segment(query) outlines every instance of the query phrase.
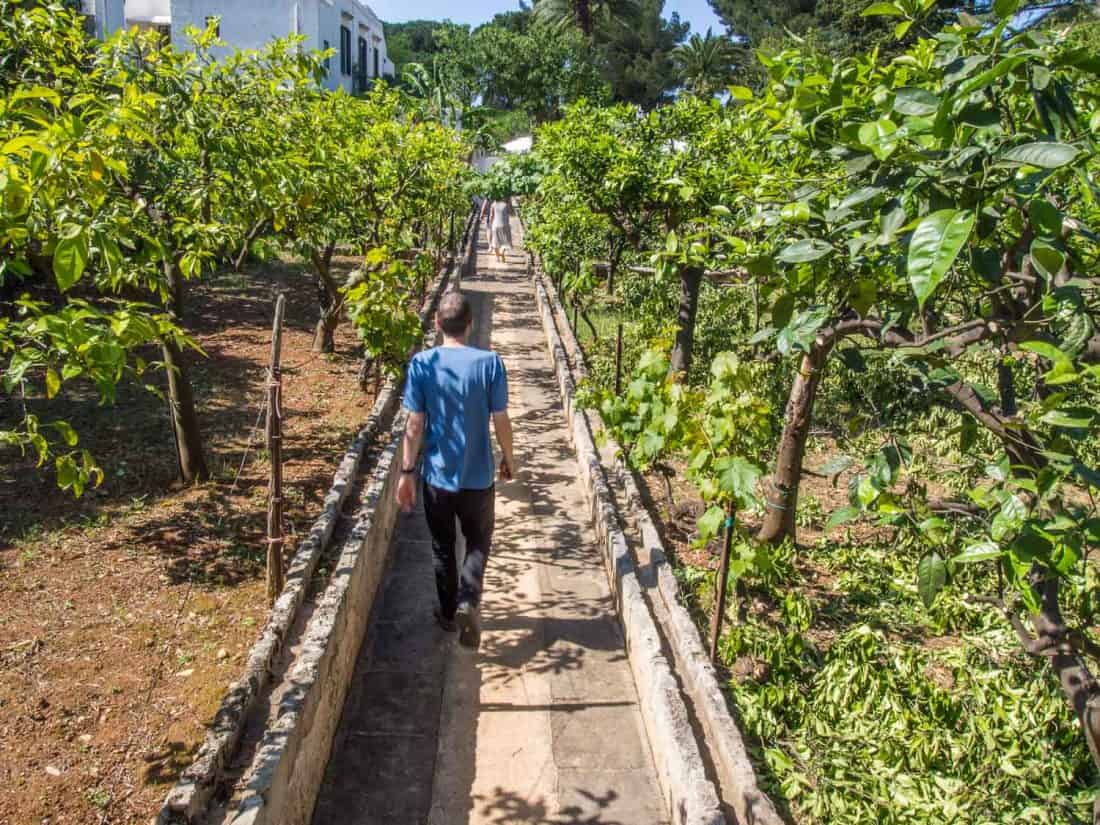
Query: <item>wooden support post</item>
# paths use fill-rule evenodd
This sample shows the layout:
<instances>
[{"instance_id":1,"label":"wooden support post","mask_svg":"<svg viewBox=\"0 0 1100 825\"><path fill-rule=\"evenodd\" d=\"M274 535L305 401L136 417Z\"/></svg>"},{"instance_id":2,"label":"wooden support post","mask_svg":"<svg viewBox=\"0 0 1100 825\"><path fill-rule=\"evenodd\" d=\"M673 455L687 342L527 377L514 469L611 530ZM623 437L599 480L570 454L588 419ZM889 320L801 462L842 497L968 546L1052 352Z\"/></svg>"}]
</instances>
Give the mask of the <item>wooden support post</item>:
<instances>
[{"instance_id":1,"label":"wooden support post","mask_svg":"<svg viewBox=\"0 0 1100 825\"><path fill-rule=\"evenodd\" d=\"M282 329L285 306L285 296L280 294L276 300L272 334L271 358L268 376L268 393L266 427L266 434L270 465L267 523L267 594L269 603L273 604L283 590L285 583L283 551L283 530L282 463L281 372L280 362Z\"/></svg>"},{"instance_id":2,"label":"wooden support post","mask_svg":"<svg viewBox=\"0 0 1100 825\"><path fill-rule=\"evenodd\" d=\"M617 324L616 342L615 379L615 393L617 397L621 397L622 356L623 340L623 324L620 319Z\"/></svg>"},{"instance_id":3,"label":"wooden support post","mask_svg":"<svg viewBox=\"0 0 1100 825\"><path fill-rule=\"evenodd\" d=\"M728 509L726 524L726 532L723 551L716 581L716 602L711 624L710 658L713 665L717 660L718 643L726 606L726 589L731 551L735 511L735 505L731 502Z\"/></svg>"}]
</instances>

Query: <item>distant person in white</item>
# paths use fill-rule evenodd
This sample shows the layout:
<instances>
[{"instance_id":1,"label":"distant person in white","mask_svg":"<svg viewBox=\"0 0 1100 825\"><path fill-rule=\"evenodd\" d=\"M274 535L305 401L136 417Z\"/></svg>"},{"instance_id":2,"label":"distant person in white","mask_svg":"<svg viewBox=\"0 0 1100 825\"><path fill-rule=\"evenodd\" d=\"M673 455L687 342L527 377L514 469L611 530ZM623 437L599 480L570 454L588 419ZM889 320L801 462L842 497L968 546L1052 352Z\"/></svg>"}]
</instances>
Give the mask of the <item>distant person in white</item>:
<instances>
[{"instance_id":1,"label":"distant person in white","mask_svg":"<svg viewBox=\"0 0 1100 825\"><path fill-rule=\"evenodd\" d=\"M512 248L512 240L509 220L511 212L511 208L507 200L499 200L493 202L490 208L490 251L494 253L498 261L504 263L506 254Z\"/></svg>"}]
</instances>

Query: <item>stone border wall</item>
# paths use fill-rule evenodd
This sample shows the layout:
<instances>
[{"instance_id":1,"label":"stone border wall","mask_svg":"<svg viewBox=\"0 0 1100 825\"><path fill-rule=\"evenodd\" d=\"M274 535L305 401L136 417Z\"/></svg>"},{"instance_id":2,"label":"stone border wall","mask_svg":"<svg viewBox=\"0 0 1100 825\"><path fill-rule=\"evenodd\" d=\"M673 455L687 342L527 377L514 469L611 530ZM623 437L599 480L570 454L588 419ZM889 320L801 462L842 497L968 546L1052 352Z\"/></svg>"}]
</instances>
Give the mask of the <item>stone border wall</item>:
<instances>
[{"instance_id":1,"label":"stone border wall","mask_svg":"<svg viewBox=\"0 0 1100 825\"><path fill-rule=\"evenodd\" d=\"M234 825L309 825L359 651L367 630L372 606L387 565L389 545L396 519L395 487L399 474L405 414L400 410L392 422L387 443L379 457L364 492L354 529L343 544L335 570L308 623L297 658L287 678L288 690L281 699L274 722L268 725L244 782L244 790L229 820ZM400 390L391 381L382 392L397 399Z\"/></svg>"},{"instance_id":2,"label":"stone border wall","mask_svg":"<svg viewBox=\"0 0 1100 825\"><path fill-rule=\"evenodd\" d=\"M388 563L388 553L397 513L394 489L399 478L406 413L400 408L390 427L389 435L362 493L355 526L343 544L332 575L303 634L300 651L286 680L288 687L279 704L274 721L267 726L244 780L244 789L234 811L228 812L227 821L234 825L309 825L361 646L368 629L371 612ZM476 261L477 225L473 214L467 222L462 257L453 268L455 287ZM421 312L426 346L434 340L433 315L449 279L444 271ZM384 385L377 404L391 410L400 401L400 386L391 380Z\"/></svg>"},{"instance_id":3,"label":"stone border wall","mask_svg":"<svg viewBox=\"0 0 1100 825\"><path fill-rule=\"evenodd\" d=\"M598 430L602 431L616 460L613 470L600 465L603 472L612 474L620 489L622 511L628 514L639 536L648 565L643 571L643 583L650 588L655 587L667 618L662 623L663 634L703 732L708 751L717 773L722 802L735 812L738 822L759 825L784 825L770 798L761 791L741 733L731 714L697 627L686 609L657 527L641 496L636 476L624 458L625 453L608 432L597 410L589 411ZM552 324L561 329L574 361L574 373L579 381L588 376L583 354L554 288L546 279L536 276L547 294Z\"/></svg>"},{"instance_id":4,"label":"stone border wall","mask_svg":"<svg viewBox=\"0 0 1100 825\"><path fill-rule=\"evenodd\" d=\"M639 706L647 730L661 789L673 822L677 825L721 825L725 822L714 785L708 780L681 693L661 648L660 638L644 596L637 572L607 484L586 411L574 405L574 387L565 351L554 322L550 301L541 278L536 278L535 287L538 308L560 387L567 424L582 472L581 477L627 643L628 656L639 695Z\"/></svg>"},{"instance_id":5,"label":"stone border wall","mask_svg":"<svg viewBox=\"0 0 1100 825\"><path fill-rule=\"evenodd\" d=\"M218 788L225 780L227 766L238 748L247 720L269 685L278 660L301 608L319 560L330 541L344 505L357 477L364 452L391 418L401 395L388 382L379 394L366 424L349 447L337 468L332 486L325 497L321 514L295 552L287 572L285 587L273 606L260 637L250 650L242 677L231 685L223 699L197 755L168 794L156 819L157 825L199 822L205 814ZM420 311L422 327L429 334L438 301L448 284L459 281L469 265L469 257L476 258L477 216L472 212L467 219L463 235L462 258L441 270Z\"/></svg>"}]
</instances>

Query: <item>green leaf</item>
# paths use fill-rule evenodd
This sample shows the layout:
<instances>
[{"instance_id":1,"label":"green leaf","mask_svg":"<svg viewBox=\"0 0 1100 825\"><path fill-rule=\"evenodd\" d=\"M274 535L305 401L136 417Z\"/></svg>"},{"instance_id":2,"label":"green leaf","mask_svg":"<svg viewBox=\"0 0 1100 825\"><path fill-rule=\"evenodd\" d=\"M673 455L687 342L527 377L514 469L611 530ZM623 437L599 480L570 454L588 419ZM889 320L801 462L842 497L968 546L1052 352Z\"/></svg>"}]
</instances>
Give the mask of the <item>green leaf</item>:
<instances>
[{"instance_id":1,"label":"green leaf","mask_svg":"<svg viewBox=\"0 0 1100 825\"><path fill-rule=\"evenodd\" d=\"M932 552L922 558L918 564L918 592L926 608L931 608L936 597L946 584L947 570L944 560L938 553Z\"/></svg>"},{"instance_id":2,"label":"green leaf","mask_svg":"<svg viewBox=\"0 0 1100 825\"><path fill-rule=\"evenodd\" d=\"M917 527L926 540L932 543L939 545L945 544L950 536L950 532L947 523L943 518L937 517L930 517L920 522Z\"/></svg>"},{"instance_id":3,"label":"green leaf","mask_svg":"<svg viewBox=\"0 0 1100 825\"><path fill-rule=\"evenodd\" d=\"M643 433L641 438L638 443L638 448L645 459L650 461L660 455L664 449L666 444L666 437L652 430L648 430Z\"/></svg>"},{"instance_id":4,"label":"green leaf","mask_svg":"<svg viewBox=\"0 0 1100 825\"><path fill-rule=\"evenodd\" d=\"M886 160L896 149L897 142L896 138L897 126L890 120L886 118L881 118L875 121L866 123L859 127L858 136L860 143L867 147L877 159L881 161Z\"/></svg>"},{"instance_id":5,"label":"green leaf","mask_svg":"<svg viewBox=\"0 0 1100 825\"><path fill-rule=\"evenodd\" d=\"M700 536L703 540L708 540L717 536L720 532L724 523L726 515L724 509L719 506L712 506L697 520L697 526Z\"/></svg>"},{"instance_id":6,"label":"green leaf","mask_svg":"<svg viewBox=\"0 0 1100 825\"><path fill-rule=\"evenodd\" d=\"M1054 568L1061 574L1066 575L1076 566L1080 559L1080 554L1077 548L1070 544L1065 542L1059 542L1054 545L1050 554Z\"/></svg>"},{"instance_id":7,"label":"green leaf","mask_svg":"<svg viewBox=\"0 0 1100 825\"><path fill-rule=\"evenodd\" d=\"M1072 429L1082 429L1090 427L1095 419L1095 414L1090 410L1082 408L1077 408L1071 411L1056 409L1050 410L1043 415L1040 420L1045 423L1058 427Z\"/></svg>"},{"instance_id":8,"label":"green leaf","mask_svg":"<svg viewBox=\"0 0 1100 825\"><path fill-rule=\"evenodd\" d=\"M748 508L753 506L756 502L756 485L762 471L753 464L740 456L724 459L716 463L716 468L719 473L718 477L720 489L743 507Z\"/></svg>"},{"instance_id":9,"label":"green leaf","mask_svg":"<svg viewBox=\"0 0 1100 825\"><path fill-rule=\"evenodd\" d=\"M1027 341L1019 344L1019 348L1022 350L1033 352L1049 360L1053 363L1065 362L1066 363L1072 363L1070 358L1056 346L1044 341Z\"/></svg>"},{"instance_id":10,"label":"green leaf","mask_svg":"<svg viewBox=\"0 0 1100 825\"><path fill-rule=\"evenodd\" d=\"M728 91L730 95L731 99L741 101L748 101L753 99L753 94L752 90L746 87L738 85L728 86Z\"/></svg>"},{"instance_id":11,"label":"green leaf","mask_svg":"<svg viewBox=\"0 0 1100 825\"><path fill-rule=\"evenodd\" d=\"M781 209L780 216L784 222L794 224L804 224L809 222L811 217L811 213L809 205L804 202L794 202L786 205Z\"/></svg>"},{"instance_id":12,"label":"green leaf","mask_svg":"<svg viewBox=\"0 0 1100 825\"><path fill-rule=\"evenodd\" d=\"M914 87L907 87L899 90L896 94L893 109L901 114L913 116L923 116L937 113L941 102L937 96L928 90Z\"/></svg>"},{"instance_id":13,"label":"green leaf","mask_svg":"<svg viewBox=\"0 0 1100 825\"><path fill-rule=\"evenodd\" d=\"M878 2L869 6L861 12L861 17L882 16L904 17L904 12L895 2Z\"/></svg>"},{"instance_id":14,"label":"green leaf","mask_svg":"<svg viewBox=\"0 0 1100 825\"><path fill-rule=\"evenodd\" d=\"M188 252L181 257L179 265L180 271L186 278L191 279L197 278L201 275L202 269L202 263L200 257L196 254Z\"/></svg>"},{"instance_id":15,"label":"green leaf","mask_svg":"<svg viewBox=\"0 0 1100 825\"><path fill-rule=\"evenodd\" d=\"M915 230L909 247L908 266L908 276L919 306L922 306L948 274L962 248L969 238L975 222L974 213L964 210L944 209L931 214L922 219Z\"/></svg>"},{"instance_id":16,"label":"green leaf","mask_svg":"<svg viewBox=\"0 0 1100 825\"><path fill-rule=\"evenodd\" d=\"M1041 239L1035 239L1031 245L1030 252L1032 261L1040 274L1049 281L1055 277L1061 269L1065 262L1065 254L1051 243Z\"/></svg>"},{"instance_id":17,"label":"green leaf","mask_svg":"<svg viewBox=\"0 0 1100 825\"><path fill-rule=\"evenodd\" d=\"M53 421L51 425L58 432L66 444L71 447L78 443L78 435L71 425L66 422L61 420Z\"/></svg>"},{"instance_id":18,"label":"green leaf","mask_svg":"<svg viewBox=\"0 0 1100 825\"><path fill-rule=\"evenodd\" d=\"M986 71L968 80L959 87L957 94L960 99L965 97L1009 73L1013 71L1020 65L1026 62L1028 57L1020 55L1013 55L1002 60Z\"/></svg>"},{"instance_id":19,"label":"green leaf","mask_svg":"<svg viewBox=\"0 0 1100 825\"><path fill-rule=\"evenodd\" d=\"M1015 14L1020 4L1020 0L995 0L993 4L993 9L998 18L1002 19L1006 19Z\"/></svg>"},{"instance_id":20,"label":"green leaf","mask_svg":"<svg viewBox=\"0 0 1100 825\"><path fill-rule=\"evenodd\" d=\"M970 545L959 554L951 559L953 564L966 564L982 562L994 559L999 558L1001 554L1001 549L997 544L991 541L984 541Z\"/></svg>"},{"instance_id":21,"label":"green leaf","mask_svg":"<svg viewBox=\"0 0 1100 825\"><path fill-rule=\"evenodd\" d=\"M89 255L89 242L87 234L82 229L73 236L64 237L59 241L54 251L53 264L53 271L59 287L63 292L68 290L80 279L86 268Z\"/></svg>"},{"instance_id":22,"label":"green leaf","mask_svg":"<svg viewBox=\"0 0 1100 825\"><path fill-rule=\"evenodd\" d=\"M855 462L854 458L848 455L840 454L830 458L828 462L821 468L820 473L823 475L832 477L837 476L852 466Z\"/></svg>"},{"instance_id":23,"label":"green leaf","mask_svg":"<svg viewBox=\"0 0 1100 825\"><path fill-rule=\"evenodd\" d=\"M1070 163L1078 156L1079 152L1077 148L1071 145L1057 142L1031 142L1014 147L1003 153L1000 158L1001 162L1009 165L1030 166L1047 169L1055 169Z\"/></svg>"},{"instance_id":24,"label":"green leaf","mask_svg":"<svg viewBox=\"0 0 1100 825\"><path fill-rule=\"evenodd\" d=\"M783 293L777 299L772 307L771 311L772 323L775 328L782 329L788 326L793 315L795 304L795 296L790 293Z\"/></svg>"},{"instance_id":25,"label":"green leaf","mask_svg":"<svg viewBox=\"0 0 1100 825\"><path fill-rule=\"evenodd\" d=\"M816 261L828 255L834 251L831 245L818 239L805 239L796 242L783 249L776 258L781 261L787 263L804 263Z\"/></svg>"},{"instance_id":26,"label":"green leaf","mask_svg":"<svg viewBox=\"0 0 1100 825\"><path fill-rule=\"evenodd\" d=\"M858 479L856 491L858 503L864 508L868 508L879 496L881 491L875 484L872 478L868 475L860 475Z\"/></svg>"},{"instance_id":27,"label":"green leaf","mask_svg":"<svg viewBox=\"0 0 1100 825\"><path fill-rule=\"evenodd\" d=\"M793 350L809 351L812 346L818 330L829 319L829 312L827 307L817 307L812 309L802 311L796 314L785 328L777 335L777 348L781 354L786 355Z\"/></svg>"},{"instance_id":28,"label":"green leaf","mask_svg":"<svg viewBox=\"0 0 1100 825\"><path fill-rule=\"evenodd\" d=\"M68 489L74 486L78 479L79 473L77 466L73 458L69 455L56 457L55 464L57 475L57 485L63 489Z\"/></svg>"},{"instance_id":29,"label":"green leaf","mask_svg":"<svg viewBox=\"0 0 1100 825\"><path fill-rule=\"evenodd\" d=\"M853 309L862 317L866 317L867 313L875 303L878 297L877 282L868 278L858 280L854 283L849 299Z\"/></svg>"},{"instance_id":30,"label":"green leaf","mask_svg":"<svg viewBox=\"0 0 1100 825\"><path fill-rule=\"evenodd\" d=\"M1010 496L1005 499L1000 510L993 520L991 527L991 536L996 541L1000 541L1020 530L1027 515L1027 506L1018 496Z\"/></svg>"},{"instance_id":31,"label":"green leaf","mask_svg":"<svg viewBox=\"0 0 1100 825\"><path fill-rule=\"evenodd\" d=\"M858 508L850 506L845 506L837 509L832 513L825 526L825 530L828 531L858 518L861 512Z\"/></svg>"},{"instance_id":32,"label":"green leaf","mask_svg":"<svg viewBox=\"0 0 1100 825\"><path fill-rule=\"evenodd\" d=\"M1031 201L1029 205L1029 219L1033 229L1038 234L1057 238L1061 233L1063 222L1063 215L1055 206L1045 199L1040 198Z\"/></svg>"},{"instance_id":33,"label":"green leaf","mask_svg":"<svg viewBox=\"0 0 1100 825\"><path fill-rule=\"evenodd\" d=\"M839 206L839 210L846 210L872 199L884 191L883 187L873 186L866 186L854 191L842 200Z\"/></svg>"},{"instance_id":34,"label":"green leaf","mask_svg":"<svg viewBox=\"0 0 1100 825\"><path fill-rule=\"evenodd\" d=\"M54 369L51 368L46 371L45 379L47 399L51 399L57 395L61 385L61 378Z\"/></svg>"}]
</instances>

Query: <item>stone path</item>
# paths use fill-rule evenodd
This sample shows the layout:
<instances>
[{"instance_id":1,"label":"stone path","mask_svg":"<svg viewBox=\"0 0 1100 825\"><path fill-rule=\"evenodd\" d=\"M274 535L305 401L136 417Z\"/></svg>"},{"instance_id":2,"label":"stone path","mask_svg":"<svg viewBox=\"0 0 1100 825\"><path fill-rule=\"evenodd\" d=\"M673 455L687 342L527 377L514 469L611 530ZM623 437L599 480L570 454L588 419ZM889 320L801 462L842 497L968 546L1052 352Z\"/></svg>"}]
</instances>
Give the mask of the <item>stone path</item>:
<instances>
[{"instance_id":1,"label":"stone path","mask_svg":"<svg viewBox=\"0 0 1100 825\"><path fill-rule=\"evenodd\" d=\"M398 517L391 566L354 674L312 825L482 825L661 825L667 821L608 584L588 520L577 466L567 435L556 383L520 253L501 266L480 246L476 276L462 283L475 308L474 344L500 351L509 374L519 480L498 485L496 530L482 609L484 631L480 652L471 654L435 626L430 541L421 510Z\"/></svg>"}]
</instances>

